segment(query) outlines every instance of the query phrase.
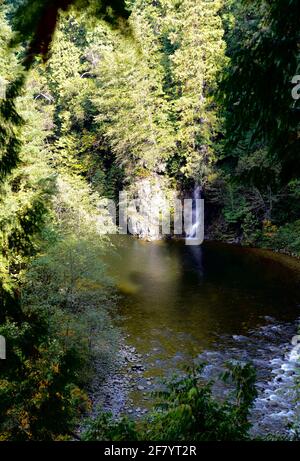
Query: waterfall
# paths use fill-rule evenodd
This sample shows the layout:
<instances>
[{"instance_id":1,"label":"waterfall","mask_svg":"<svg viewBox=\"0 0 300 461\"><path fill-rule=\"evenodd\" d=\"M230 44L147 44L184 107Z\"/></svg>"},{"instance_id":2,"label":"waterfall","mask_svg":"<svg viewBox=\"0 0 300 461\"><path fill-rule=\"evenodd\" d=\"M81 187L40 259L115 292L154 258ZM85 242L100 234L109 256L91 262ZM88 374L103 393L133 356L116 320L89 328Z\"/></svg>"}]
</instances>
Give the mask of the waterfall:
<instances>
[{"instance_id":1,"label":"waterfall","mask_svg":"<svg viewBox=\"0 0 300 461\"><path fill-rule=\"evenodd\" d=\"M204 213L202 197L202 188L200 185L196 185L193 192L192 205L185 214L186 232L186 243L189 245L198 244L202 243L204 235Z\"/></svg>"}]
</instances>

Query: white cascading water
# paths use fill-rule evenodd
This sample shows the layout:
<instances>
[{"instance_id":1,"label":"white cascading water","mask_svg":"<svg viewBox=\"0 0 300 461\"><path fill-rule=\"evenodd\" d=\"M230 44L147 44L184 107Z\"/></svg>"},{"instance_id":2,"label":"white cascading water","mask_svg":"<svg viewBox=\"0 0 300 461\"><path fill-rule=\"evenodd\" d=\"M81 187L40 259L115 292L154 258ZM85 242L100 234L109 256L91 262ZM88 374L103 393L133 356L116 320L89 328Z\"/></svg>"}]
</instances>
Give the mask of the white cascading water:
<instances>
[{"instance_id":1,"label":"white cascading water","mask_svg":"<svg viewBox=\"0 0 300 461\"><path fill-rule=\"evenodd\" d=\"M232 342L224 335L225 342L222 348L222 342L214 349L200 354L199 358L208 364L205 369L204 378L216 380L215 393L220 396L224 395L225 389L218 377L226 361L235 360L246 362L252 362L257 372L257 386L258 394L251 412L251 420L253 425L251 432L253 436L281 435L293 438L295 432L294 428L300 424L300 389L296 382L300 377L300 347L291 341L299 326L292 324L276 323L275 319L266 317L267 324L255 330L250 331L248 336L232 335Z\"/></svg>"},{"instance_id":2,"label":"white cascading water","mask_svg":"<svg viewBox=\"0 0 300 461\"><path fill-rule=\"evenodd\" d=\"M289 435L293 435L294 431L293 426L300 423L300 404L299 395L300 391L296 381L300 376L300 350L299 345L293 346L291 350L287 351L284 357L277 356L270 361L272 378L268 382L266 386L256 400L253 410L253 414L256 415L256 420L260 422L257 426L264 428L270 426L270 421L273 421L274 426L279 426L288 428L290 425ZM259 427L256 427L257 432L259 432Z\"/></svg>"},{"instance_id":3,"label":"white cascading water","mask_svg":"<svg viewBox=\"0 0 300 461\"><path fill-rule=\"evenodd\" d=\"M186 234L186 238L188 239L192 239L196 238L197 234L197 231L200 226L200 217L197 212L197 203L196 201L202 198L202 190L201 186L197 185L194 189L193 193L192 214L192 225L188 232Z\"/></svg>"}]
</instances>

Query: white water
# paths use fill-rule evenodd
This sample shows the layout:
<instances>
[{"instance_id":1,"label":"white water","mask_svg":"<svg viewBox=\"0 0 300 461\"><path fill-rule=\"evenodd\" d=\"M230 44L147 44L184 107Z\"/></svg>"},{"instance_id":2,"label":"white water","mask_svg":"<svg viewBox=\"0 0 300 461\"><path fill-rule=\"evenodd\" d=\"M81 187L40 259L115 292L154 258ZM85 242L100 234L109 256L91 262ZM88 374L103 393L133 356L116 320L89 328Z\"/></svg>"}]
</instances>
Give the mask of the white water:
<instances>
[{"instance_id":1,"label":"white water","mask_svg":"<svg viewBox=\"0 0 300 461\"><path fill-rule=\"evenodd\" d=\"M193 193L192 206L192 225L190 229L186 232L186 236L187 240L190 240L197 239L199 234L199 230L201 225L201 213L197 205L197 200L200 200L202 197L202 190L201 186L197 185L194 189Z\"/></svg>"},{"instance_id":2,"label":"white water","mask_svg":"<svg viewBox=\"0 0 300 461\"><path fill-rule=\"evenodd\" d=\"M300 355L299 347L293 346L292 339L298 328L295 324L275 324L272 318L268 318L268 324L255 331L250 332L250 336L234 335L229 347L222 351L207 351L200 355L200 359L210 362L205 371L206 378L216 379L222 369L224 362L228 360L252 361L257 371L257 382L258 396L254 403L251 418L253 425L251 433L256 436L278 435L292 437L294 433L293 425L300 421L300 389L296 385L297 375L300 379ZM216 394L223 395L227 392L219 380L215 390ZM228 338L224 337L225 342L228 343Z\"/></svg>"},{"instance_id":3,"label":"white water","mask_svg":"<svg viewBox=\"0 0 300 461\"><path fill-rule=\"evenodd\" d=\"M269 430L284 427L288 435L293 435L294 430L292 426L300 422L300 396L299 388L296 384L297 377L300 377L300 357L299 348L291 345L286 346L291 348L283 356L279 355L270 360L270 365L272 369L271 374L271 378L266 384L262 391L256 400L253 410L253 415L257 423L254 425L253 432L269 432Z\"/></svg>"}]
</instances>

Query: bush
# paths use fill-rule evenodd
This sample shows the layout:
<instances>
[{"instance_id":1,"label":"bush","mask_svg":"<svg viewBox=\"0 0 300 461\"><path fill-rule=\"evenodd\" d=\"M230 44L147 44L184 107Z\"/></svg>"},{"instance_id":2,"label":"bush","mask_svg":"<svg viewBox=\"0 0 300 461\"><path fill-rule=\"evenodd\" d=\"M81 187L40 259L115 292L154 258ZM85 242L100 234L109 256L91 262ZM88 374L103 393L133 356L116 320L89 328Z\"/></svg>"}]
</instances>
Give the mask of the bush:
<instances>
[{"instance_id":1,"label":"bush","mask_svg":"<svg viewBox=\"0 0 300 461\"><path fill-rule=\"evenodd\" d=\"M221 401L212 396L212 382L204 383L201 374L203 370L203 365L189 371L183 376L174 378L170 381L165 383L165 390L157 393L158 403L151 415L140 421L133 421L123 416L118 420L114 420L111 414L101 414L95 419L88 422L87 427L82 437L83 440L91 440L118 441L122 440L173 441L221 441L244 440L248 439L248 432L251 426L248 419L251 407L256 396L255 381L255 372L252 366L248 364L232 363L226 365L227 369L221 378L225 381L231 381L234 386L234 391L225 399Z\"/></svg>"},{"instance_id":2,"label":"bush","mask_svg":"<svg viewBox=\"0 0 300 461\"><path fill-rule=\"evenodd\" d=\"M277 228L273 225L273 231L271 232L267 230L263 233L261 241L261 245L268 248L284 251L293 254L300 255L300 220L287 224Z\"/></svg>"},{"instance_id":3,"label":"bush","mask_svg":"<svg viewBox=\"0 0 300 461\"><path fill-rule=\"evenodd\" d=\"M113 286L106 273L102 257L108 242L97 233L99 224L95 196L81 178L59 178L56 194L53 200L53 214L40 235L40 254L35 256L20 279L17 298L12 298L11 305L6 306L8 313L5 323L0 324L0 332L6 339L8 349L7 359L1 368L0 385L0 440L54 440L71 438L79 418L91 407L84 388L93 371L93 361L96 357L103 377L113 364L118 347L118 332L112 324L111 315L115 302Z\"/></svg>"}]
</instances>

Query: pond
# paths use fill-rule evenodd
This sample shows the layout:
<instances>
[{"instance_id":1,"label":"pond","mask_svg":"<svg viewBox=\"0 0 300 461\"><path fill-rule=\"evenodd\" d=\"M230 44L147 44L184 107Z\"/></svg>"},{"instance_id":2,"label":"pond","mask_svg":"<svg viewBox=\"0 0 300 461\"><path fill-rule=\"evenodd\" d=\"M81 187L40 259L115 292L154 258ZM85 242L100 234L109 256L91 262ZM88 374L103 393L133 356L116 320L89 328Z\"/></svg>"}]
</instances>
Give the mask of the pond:
<instances>
[{"instance_id":1,"label":"pond","mask_svg":"<svg viewBox=\"0 0 300 461\"><path fill-rule=\"evenodd\" d=\"M224 244L208 242L200 246L186 246L183 241L145 242L126 236L118 236L115 241L115 251L110 254L108 264L122 296L120 304L121 325L127 336L127 342L142 356L143 370L138 379L138 384L129 394L134 406L147 407L149 403L146 391L153 389L153 378L169 375L198 359L206 362L205 375L209 378L217 376L226 360L233 359L253 362L257 369L259 395L253 411L254 430L260 433L272 431L282 432L287 423L295 417L294 393L291 389L296 368L295 357L291 361L292 339L298 332L298 320L300 316L300 264L294 259L265 251L248 249Z\"/></svg>"}]
</instances>

